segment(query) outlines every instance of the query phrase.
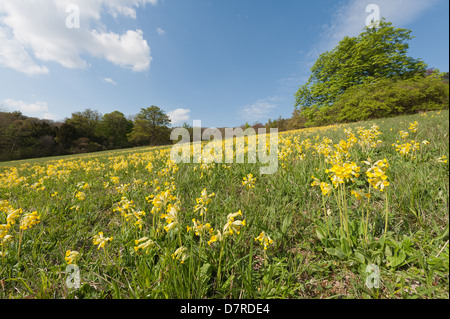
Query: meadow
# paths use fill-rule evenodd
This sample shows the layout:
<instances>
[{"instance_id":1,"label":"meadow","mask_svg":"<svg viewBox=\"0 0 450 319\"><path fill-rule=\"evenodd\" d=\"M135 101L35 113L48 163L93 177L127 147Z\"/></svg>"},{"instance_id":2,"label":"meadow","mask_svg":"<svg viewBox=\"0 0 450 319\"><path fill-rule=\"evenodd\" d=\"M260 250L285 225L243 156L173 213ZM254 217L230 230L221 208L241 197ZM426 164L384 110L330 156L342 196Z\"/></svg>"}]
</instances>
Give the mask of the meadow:
<instances>
[{"instance_id":1,"label":"meadow","mask_svg":"<svg viewBox=\"0 0 450 319\"><path fill-rule=\"evenodd\" d=\"M278 170L275 174L259 175L261 164L174 163L170 158L170 147L129 149L80 155L0 163L0 298L175 298L200 299L247 298L251 299L292 298L449 298L448 202L449 198L449 111L442 111L279 133ZM80 276L79 287L73 277L75 264Z\"/></svg>"}]
</instances>

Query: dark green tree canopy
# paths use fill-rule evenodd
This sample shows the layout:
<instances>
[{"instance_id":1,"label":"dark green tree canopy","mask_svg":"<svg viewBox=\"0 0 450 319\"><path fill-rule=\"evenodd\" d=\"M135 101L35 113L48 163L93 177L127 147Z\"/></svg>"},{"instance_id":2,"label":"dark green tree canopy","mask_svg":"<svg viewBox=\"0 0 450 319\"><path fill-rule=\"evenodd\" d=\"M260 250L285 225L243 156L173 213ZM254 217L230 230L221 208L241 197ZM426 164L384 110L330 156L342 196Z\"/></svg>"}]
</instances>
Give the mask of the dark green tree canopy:
<instances>
[{"instance_id":1,"label":"dark green tree canopy","mask_svg":"<svg viewBox=\"0 0 450 319\"><path fill-rule=\"evenodd\" d=\"M300 87L295 95L296 101L295 107L303 110L310 107L317 108L330 106L350 87L367 83L372 83L384 78L397 79L406 79L416 76L424 76L427 65L419 59L414 59L406 55L409 48L407 41L412 39L410 30L392 27L392 23L381 20L378 27L366 27L358 37L346 37L340 41L337 47L320 55L311 70L312 74L306 84Z\"/></svg>"},{"instance_id":2,"label":"dark green tree canopy","mask_svg":"<svg viewBox=\"0 0 450 319\"><path fill-rule=\"evenodd\" d=\"M152 105L152 107L142 108L140 112L136 117L134 123L134 127L132 131L128 136L131 143L138 145L161 145L170 141L170 134L168 126L170 125L171 121L169 117L159 107Z\"/></svg>"}]
</instances>

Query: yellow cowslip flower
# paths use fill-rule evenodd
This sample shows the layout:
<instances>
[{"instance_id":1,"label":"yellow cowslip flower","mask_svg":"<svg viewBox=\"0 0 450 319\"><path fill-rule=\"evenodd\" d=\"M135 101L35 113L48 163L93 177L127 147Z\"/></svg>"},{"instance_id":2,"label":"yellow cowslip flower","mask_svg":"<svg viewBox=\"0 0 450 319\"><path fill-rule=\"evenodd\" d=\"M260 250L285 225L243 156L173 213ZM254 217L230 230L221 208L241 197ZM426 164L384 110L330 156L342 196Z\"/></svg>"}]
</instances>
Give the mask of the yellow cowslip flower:
<instances>
[{"instance_id":1,"label":"yellow cowslip flower","mask_svg":"<svg viewBox=\"0 0 450 319\"><path fill-rule=\"evenodd\" d=\"M187 248L183 247L179 247L172 255L172 258L181 262L179 263L184 263L184 262L188 257L187 252Z\"/></svg>"},{"instance_id":2,"label":"yellow cowslip flower","mask_svg":"<svg viewBox=\"0 0 450 319\"><path fill-rule=\"evenodd\" d=\"M369 198L372 196L370 195L371 194L365 193L358 191L351 190L351 194L355 196L355 197L359 202L362 198L363 197Z\"/></svg>"},{"instance_id":3,"label":"yellow cowslip flower","mask_svg":"<svg viewBox=\"0 0 450 319\"><path fill-rule=\"evenodd\" d=\"M332 188L330 187L332 186L325 182L320 182L318 179L313 176L312 177L313 181L314 180L312 184L311 182L311 186L320 186L322 193L325 196L329 196L331 192Z\"/></svg>"},{"instance_id":4,"label":"yellow cowslip flower","mask_svg":"<svg viewBox=\"0 0 450 319\"><path fill-rule=\"evenodd\" d=\"M312 187L316 186L320 186L320 181L316 178L314 176L310 177L314 180L311 184Z\"/></svg>"},{"instance_id":5,"label":"yellow cowslip flower","mask_svg":"<svg viewBox=\"0 0 450 319\"><path fill-rule=\"evenodd\" d=\"M321 190L323 195L325 196L329 196L331 192L332 188L331 185L325 182L321 182L320 185Z\"/></svg>"},{"instance_id":6,"label":"yellow cowslip flower","mask_svg":"<svg viewBox=\"0 0 450 319\"><path fill-rule=\"evenodd\" d=\"M414 123L410 123L410 125L408 129L412 132L414 133L417 132L418 123L416 120Z\"/></svg>"},{"instance_id":7,"label":"yellow cowslip flower","mask_svg":"<svg viewBox=\"0 0 450 319\"><path fill-rule=\"evenodd\" d=\"M111 237L107 238L103 236L103 232L99 232L97 236L96 234L93 238L93 243L94 245L98 245L98 249L103 248L108 241L112 241L113 239L113 237Z\"/></svg>"},{"instance_id":8,"label":"yellow cowslip flower","mask_svg":"<svg viewBox=\"0 0 450 319\"><path fill-rule=\"evenodd\" d=\"M194 209L194 213L195 212L199 211L201 216L207 212L207 205L213 200L210 198L215 196L215 193L212 193L208 195L207 192L206 188L202 190L201 197L196 199L197 204Z\"/></svg>"},{"instance_id":9,"label":"yellow cowslip flower","mask_svg":"<svg viewBox=\"0 0 450 319\"><path fill-rule=\"evenodd\" d=\"M207 242L209 246L210 245L215 242L217 241L221 242L223 239L223 237L220 231L217 231L216 234L211 236L209 241Z\"/></svg>"},{"instance_id":10,"label":"yellow cowslip flower","mask_svg":"<svg viewBox=\"0 0 450 319\"><path fill-rule=\"evenodd\" d=\"M85 200L86 196L86 194L84 192L80 191L78 192L77 192L75 196L78 200L83 201Z\"/></svg>"},{"instance_id":11,"label":"yellow cowslip flower","mask_svg":"<svg viewBox=\"0 0 450 319\"><path fill-rule=\"evenodd\" d=\"M344 184L348 180L354 181L353 177L358 177L359 175L360 167L359 167L353 162L349 163L338 163L334 164L331 168L326 170L326 173L333 173L329 176L332 181L334 187L337 188L339 184Z\"/></svg>"},{"instance_id":12,"label":"yellow cowslip flower","mask_svg":"<svg viewBox=\"0 0 450 319\"><path fill-rule=\"evenodd\" d=\"M65 259L68 265L69 264L76 264L76 261L79 257L79 252L75 251L73 251L67 250L65 255Z\"/></svg>"},{"instance_id":13,"label":"yellow cowslip flower","mask_svg":"<svg viewBox=\"0 0 450 319\"><path fill-rule=\"evenodd\" d=\"M141 249L147 254L148 254L150 250L155 244L155 242L147 237L144 237L138 240L135 240L135 244L136 246L134 248L137 253L139 249Z\"/></svg>"},{"instance_id":14,"label":"yellow cowslip flower","mask_svg":"<svg viewBox=\"0 0 450 319\"><path fill-rule=\"evenodd\" d=\"M119 186L115 187L117 192L121 194L123 194L127 192L130 186L130 184L122 184Z\"/></svg>"},{"instance_id":15,"label":"yellow cowslip flower","mask_svg":"<svg viewBox=\"0 0 450 319\"><path fill-rule=\"evenodd\" d=\"M114 184L118 184L120 179L119 177L115 176L111 176L110 178L112 183Z\"/></svg>"},{"instance_id":16,"label":"yellow cowslip flower","mask_svg":"<svg viewBox=\"0 0 450 319\"><path fill-rule=\"evenodd\" d=\"M128 210L123 209L122 214L124 217L126 221L135 223L134 224L134 225L139 227L139 229L142 229L144 223L142 219L142 216L145 216L146 213L143 211L137 211L133 209L135 208L132 208Z\"/></svg>"},{"instance_id":17,"label":"yellow cowslip flower","mask_svg":"<svg viewBox=\"0 0 450 319\"><path fill-rule=\"evenodd\" d=\"M405 131L399 131L399 133L402 139L406 139L409 135L409 133Z\"/></svg>"},{"instance_id":18,"label":"yellow cowslip flower","mask_svg":"<svg viewBox=\"0 0 450 319\"><path fill-rule=\"evenodd\" d=\"M368 178L368 182L376 189L383 191L385 187L389 186L389 182L387 180L387 176L385 175L386 169L387 167L388 169L388 163L386 159L377 161L372 167L371 167L367 170L366 174Z\"/></svg>"},{"instance_id":19,"label":"yellow cowslip flower","mask_svg":"<svg viewBox=\"0 0 450 319\"><path fill-rule=\"evenodd\" d=\"M33 211L35 212L25 214L22 218L20 222L20 228L21 230L25 230L30 228L35 225L37 225L40 221L40 215L39 217L37 211Z\"/></svg>"},{"instance_id":20,"label":"yellow cowslip flower","mask_svg":"<svg viewBox=\"0 0 450 319\"><path fill-rule=\"evenodd\" d=\"M255 177L254 179L252 174L249 174L243 178L242 184L244 187L245 185L247 189L250 189L255 187L256 178Z\"/></svg>"},{"instance_id":21,"label":"yellow cowslip flower","mask_svg":"<svg viewBox=\"0 0 450 319\"><path fill-rule=\"evenodd\" d=\"M409 143L400 144L392 144L392 146L396 147L396 151L400 153L402 156L410 154L411 151L411 156L413 156L413 153L419 150L421 145L413 140Z\"/></svg>"},{"instance_id":22,"label":"yellow cowslip flower","mask_svg":"<svg viewBox=\"0 0 450 319\"><path fill-rule=\"evenodd\" d=\"M273 241L270 237L271 236L266 235L264 231L262 232L261 232L259 236L255 238L255 241L260 241L261 245L264 245L264 250L267 250L267 248L271 243L272 245Z\"/></svg>"},{"instance_id":23,"label":"yellow cowslip flower","mask_svg":"<svg viewBox=\"0 0 450 319\"><path fill-rule=\"evenodd\" d=\"M223 235L231 235L236 232L236 234L240 234L240 228L246 226L246 221L244 220L235 220L235 219L238 215L242 216L242 213L240 209L239 211L234 213L230 213L227 217L227 223L224 225L223 230Z\"/></svg>"},{"instance_id":24,"label":"yellow cowslip flower","mask_svg":"<svg viewBox=\"0 0 450 319\"><path fill-rule=\"evenodd\" d=\"M9 235L8 234L8 233L10 226L11 228L10 224L0 224L0 239L4 238Z\"/></svg>"},{"instance_id":25,"label":"yellow cowslip flower","mask_svg":"<svg viewBox=\"0 0 450 319\"><path fill-rule=\"evenodd\" d=\"M23 213L21 208L17 209L13 209L12 207L8 209L6 213L7 215L7 224L14 225L21 214Z\"/></svg>"},{"instance_id":26,"label":"yellow cowslip flower","mask_svg":"<svg viewBox=\"0 0 450 319\"><path fill-rule=\"evenodd\" d=\"M440 163L447 163L447 158L444 154L444 156L438 158L436 161Z\"/></svg>"},{"instance_id":27,"label":"yellow cowslip flower","mask_svg":"<svg viewBox=\"0 0 450 319\"><path fill-rule=\"evenodd\" d=\"M166 231L167 232L168 232L176 226L178 225L178 217L179 207L180 206L176 205L169 204L168 208L167 209L167 214L165 214L163 215L166 220L167 224L164 228Z\"/></svg>"},{"instance_id":28,"label":"yellow cowslip flower","mask_svg":"<svg viewBox=\"0 0 450 319\"><path fill-rule=\"evenodd\" d=\"M426 140L423 140L421 143L425 145L431 144L430 143L430 142Z\"/></svg>"},{"instance_id":29,"label":"yellow cowslip flower","mask_svg":"<svg viewBox=\"0 0 450 319\"><path fill-rule=\"evenodd\" d=\"M213 231L213 229L209 223L203 224L197 222L195 218L193 220L192 218L193 226L192 228L190 227L189 226L188 231L192 229L194 232L196 236L202 236L207 232L211 234Z\"/></svg>"}]
</instances>

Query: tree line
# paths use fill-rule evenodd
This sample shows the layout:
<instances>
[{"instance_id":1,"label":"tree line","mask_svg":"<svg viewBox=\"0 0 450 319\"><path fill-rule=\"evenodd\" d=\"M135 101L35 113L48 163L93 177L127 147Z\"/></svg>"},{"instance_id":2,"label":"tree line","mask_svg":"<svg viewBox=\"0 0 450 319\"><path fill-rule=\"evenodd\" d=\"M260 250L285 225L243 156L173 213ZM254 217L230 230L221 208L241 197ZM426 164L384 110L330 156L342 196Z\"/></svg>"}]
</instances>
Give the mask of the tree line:
<instances>
[{"instance_id":1,"label":"tree line","mask_svg":"<svg viewBox=\"0 0 450 319\"><path fill-rule=\"evenodd\" d=\"M83 153L108 150L147 145L161 145L170 143L170 118L157 106L142 108L139 114L127 118L123 113L116 111L102 115L98 111L87 109L85 111L72 113L71 117L58 122L25 116L20 112L0 112L0 161Z\"/></svg>"}]
</instances>

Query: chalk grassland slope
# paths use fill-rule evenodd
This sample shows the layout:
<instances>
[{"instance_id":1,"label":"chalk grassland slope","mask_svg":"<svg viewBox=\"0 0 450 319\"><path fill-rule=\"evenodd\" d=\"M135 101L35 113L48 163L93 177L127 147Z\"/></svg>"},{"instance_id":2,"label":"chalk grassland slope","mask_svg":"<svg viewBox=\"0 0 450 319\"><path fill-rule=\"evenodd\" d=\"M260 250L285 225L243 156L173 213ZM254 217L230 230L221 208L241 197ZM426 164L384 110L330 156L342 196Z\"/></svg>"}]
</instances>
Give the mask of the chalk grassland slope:
<instances>
[{"instance_id":1,"label":"chalk grassland slope","mask_svg":"<svg viewBox=\"0 0 450 319\"><path fill-rule=\"evenodd\" d=\"M279 133L278 172L260 176L261 163L175 163L170 160L170 147L132 149L76 156L2 163L0 167L0 237L1 243L0 298L331 298L448 298L448 276L449 122L448 110L358 123ZM76 265L80 275L79 286L72 273L68 265Z\"/></svg>"}]
</instances>

